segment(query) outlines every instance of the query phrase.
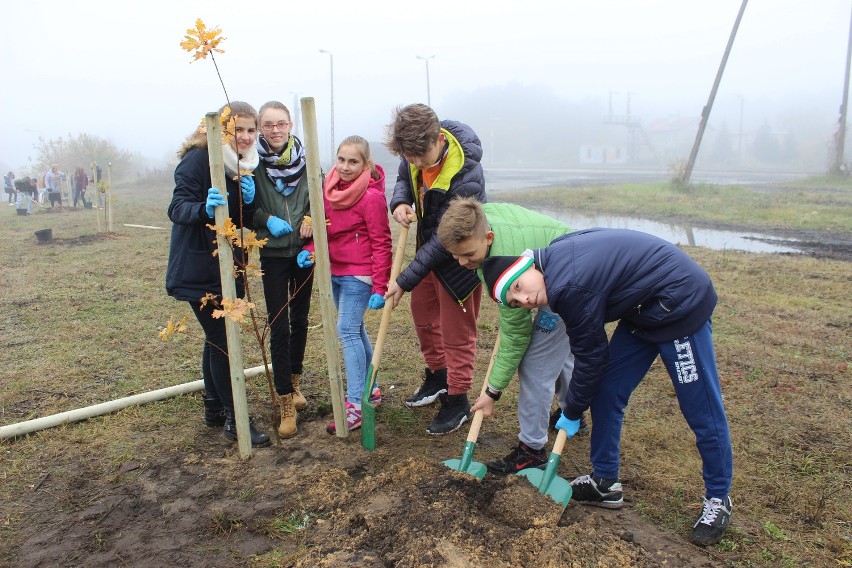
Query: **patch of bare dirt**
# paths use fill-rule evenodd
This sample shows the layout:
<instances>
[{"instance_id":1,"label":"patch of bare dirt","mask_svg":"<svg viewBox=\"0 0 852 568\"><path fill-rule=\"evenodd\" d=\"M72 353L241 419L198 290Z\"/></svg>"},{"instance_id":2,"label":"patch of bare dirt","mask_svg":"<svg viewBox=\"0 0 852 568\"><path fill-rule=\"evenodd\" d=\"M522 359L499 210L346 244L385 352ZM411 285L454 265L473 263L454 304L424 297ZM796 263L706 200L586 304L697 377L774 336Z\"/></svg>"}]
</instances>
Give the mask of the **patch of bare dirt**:
<instances>
[{"instance_id":1,"label":"patch of bare dirt","mask_svg":"<svg viewBox=\"0 0 852 568\"><path fill-rule=\"evenodd\" d=\"M565 511L524 478L487 476L482 480L448 469L441 461L460 456L466 431L434 441L423 436L412 449L410 440L394 441L379 424L377 451L362 450L358 431L343 440L325 434L326 416L301 423L298 436L272 448L256 449L251 460L243 462L216 429L197 425L193 444L168 456L131 460L105 468L96 458L72 457L72 462L50 466L21 500L25 514L19 521L27 533L10 564L20 568L63 566L112 567L172 566L423 567L536 567L712 566L710 553L652 527L632 510L606 511L570 504ZM486 443L510 446L513 441L501 438ZM139 436L157 436L156 429Z\"/></svg>"}]
</instances>

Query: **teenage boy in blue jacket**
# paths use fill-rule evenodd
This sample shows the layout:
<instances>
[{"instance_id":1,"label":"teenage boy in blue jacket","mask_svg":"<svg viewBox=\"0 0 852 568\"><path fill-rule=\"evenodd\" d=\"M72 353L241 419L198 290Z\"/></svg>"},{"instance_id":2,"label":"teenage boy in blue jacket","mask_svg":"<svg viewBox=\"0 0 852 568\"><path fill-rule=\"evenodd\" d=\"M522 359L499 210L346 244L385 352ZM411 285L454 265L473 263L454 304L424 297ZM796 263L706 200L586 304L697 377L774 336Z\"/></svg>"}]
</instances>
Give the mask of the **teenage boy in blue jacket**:
<instances>
[{"instance_id":1,"label":"teenage boy in blue jacket","mask_svg":"<svg viewBox=\"0 0 852 568\"><path fill-rule=\"evenodd\" d=\"M659 355L672 380L680 408L696 438L696 444L702 460L705 491L703 510L692 529L691 541L702 546L718 543L731 520L732 450L713 347L710 319L718 298L708 274L678 247L654 236L630 230L596 228L567 234L553 241L549 246L519 257L489 257L483 263L483 273L490 297L502 305L527 308L547 306L564 320L576 362L557 426L572 436L579 430L581 413L589 407L593 421L590 454L593 472L572 481L573 498L580 503L615 509L623 507L622 487L619 481L619 445L624 412L630 396ZM609 341L604 325L611 321L619 322Z\"/></svg>"}]
</instances>

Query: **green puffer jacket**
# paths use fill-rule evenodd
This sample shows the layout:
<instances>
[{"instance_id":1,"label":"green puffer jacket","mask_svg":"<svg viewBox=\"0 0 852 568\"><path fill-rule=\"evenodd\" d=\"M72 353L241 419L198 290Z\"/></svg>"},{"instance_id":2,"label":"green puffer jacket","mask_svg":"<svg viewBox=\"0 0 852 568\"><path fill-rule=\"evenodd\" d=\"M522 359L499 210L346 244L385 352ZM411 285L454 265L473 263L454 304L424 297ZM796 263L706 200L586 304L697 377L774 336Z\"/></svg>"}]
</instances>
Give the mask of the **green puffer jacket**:
<instances>
[{"instance_id":1,"label":"green puffer jacket","mask_svg":"<svg viewBox=\"0 0 852 568\"><path fill-rule=\"evenodd\" d=\"M487 256L516 256L522 254L525 249L536 249L548 246L552 240L571 231L570 227L563 223L554 219L516 205L504 203L484 203L483 208L487 219L494 234L494 239ZM512 308L501 305L498 307L499 319L500 347L497 353L489 380L489 384L494 390L504 390L516 372L530 342L533 328L532 310ZM476 270L481 282L485 283L481 267Z\"/></svg>"},{"instance_id":2,"label":"green puffer jacket","mask_svg":"<svg viewBox=\"0 0 852 568\"><path fill-rule=\"evenodd\" d=\"M304 215L310 215L310 209L307 170L301 177L295 190L287 197L277 191L272 181L266 173L264 165L262 161L253 172L256 187L255 210L253 221L253 226L259 239L269 238L268 242L260 251L261 257L296 257L307 240L299 238L299 231ZM290 233L276 238L272 237L266 225L268 219L270 215L278 217L289 223L294 230ZM323 180L319 180L320 188Z\"/></svg>"}]
</instances>

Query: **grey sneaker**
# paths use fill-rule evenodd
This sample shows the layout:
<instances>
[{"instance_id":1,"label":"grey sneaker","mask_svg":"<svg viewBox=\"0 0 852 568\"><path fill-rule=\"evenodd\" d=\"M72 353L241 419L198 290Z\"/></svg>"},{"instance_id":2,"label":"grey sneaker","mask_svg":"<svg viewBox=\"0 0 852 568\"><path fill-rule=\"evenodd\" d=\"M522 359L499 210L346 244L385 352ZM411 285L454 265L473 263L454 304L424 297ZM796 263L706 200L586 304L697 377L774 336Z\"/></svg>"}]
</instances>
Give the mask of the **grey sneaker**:
<instances>
[{"instance_id":1,"label":"grey sneaker","mask_svg":"<svg viewBox=\"0 0 852 568\"><path fill-rule=\"evenodd\" d=\"M705 496L703 504L703 511L693 526L691 534L691 542L697 545L704 546L714 545L721 541L723 535L731 520L732 514L732 503L729 496L723 500L716 498L707 499Z\"/></svg>"},{"instance_id":2,"label":"grey sneaker","mask_svg":"<svg viewBox=\"0 0 852 568\"><path fill-rule=\"evenodd\" d=\"M621 483L616 479L607 479L591 476L593 475L585 475L574 479L571 483L573 492L572 499L578 503L588 505L611 509L620 509L623 505L623 496Z\"/></svg>"}]
</instances>

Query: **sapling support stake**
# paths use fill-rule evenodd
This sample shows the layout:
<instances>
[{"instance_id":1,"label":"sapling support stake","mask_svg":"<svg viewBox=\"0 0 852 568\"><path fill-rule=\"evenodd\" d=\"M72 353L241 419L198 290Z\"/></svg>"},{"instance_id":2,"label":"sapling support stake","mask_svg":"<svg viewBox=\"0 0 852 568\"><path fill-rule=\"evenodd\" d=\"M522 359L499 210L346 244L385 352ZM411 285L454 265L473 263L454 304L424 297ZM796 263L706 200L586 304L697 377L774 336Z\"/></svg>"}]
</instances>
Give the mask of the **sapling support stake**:
<instances>
[{"instance_id":1,"label":"sapling support stake","mask_svg":"<svg viewBox=\"0 0 852 568\"><path fill-rule=\"evenodd\" d=\"M241 343L240 324L227 317L225 321L234 410L234 416L237 429L238 447L241 458L248 459L252 454ZM212 185L218 189L222 195L226 195L226 183L222 149L222 133L220 112L210 112L205 115L207 132L209 163ZM232 302L236 300L233 253L229 240L217 231L217 242L221 284L223 301L227 300ZM218 227L224 227L229 215L227 199L224 204L215 208L215 222Z\"/></svg>"},{"instance_id":2,"label":"sapling support stake","mask_svg":"<svg viewBox=\"0 0 852 568\"><path fill-rule=\"evenodd\" d=\"M319 160L319 148L317 131L315 101L311 96L300 99L304 126L308 182L315 251L314 278L318 285L320 306L323 325L323 333L330 385L334 422L338 426L335 431L337 437L348 437L348 431L344 404L345 398L344 386L341 373L340 356L336 331L336 308L334 304L331 287L331 276L322 187L322 178Z\"/></svg>"}]
</instances>

